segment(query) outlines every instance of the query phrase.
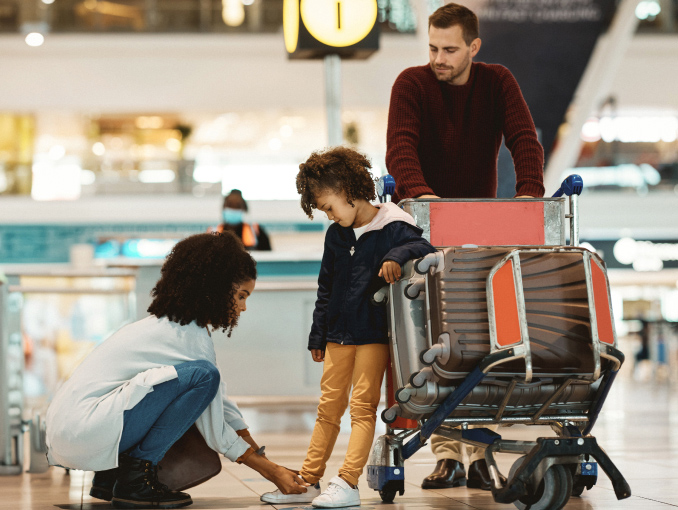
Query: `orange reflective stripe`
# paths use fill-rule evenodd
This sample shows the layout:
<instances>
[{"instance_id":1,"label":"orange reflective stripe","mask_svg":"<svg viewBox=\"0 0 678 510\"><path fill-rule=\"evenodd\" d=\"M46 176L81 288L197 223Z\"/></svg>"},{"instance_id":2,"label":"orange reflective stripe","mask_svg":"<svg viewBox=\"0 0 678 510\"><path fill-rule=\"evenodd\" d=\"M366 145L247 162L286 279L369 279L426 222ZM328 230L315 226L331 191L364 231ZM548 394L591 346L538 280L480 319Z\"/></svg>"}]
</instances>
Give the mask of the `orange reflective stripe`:
<instances>
[{"instance_id":1,"label":"orange reflective stripe","mask_svg":"<svg viewBox=\"0 0 678 510\"><path fill-rule=\"evenodd\" d=\"M599 340L613 346L615 342L610 303L608 297L608 288L605 274L599 265L592 259L591 262L591 270L596 317Z\"/></svg>"},{"instance_id":2,"label":"orange reflective stripe","mask_svg":"<svg viewBox=\"0 0 678 510\"><path fill-rule=\"evenodd\" d=\"M520 343L522 338L521 333L516 291L513 270L513 261L509 259L495 274L492 281L492 286L497 339L497 343L502 347L515 344Z\"/></svg>"},{"instance_id":3,"label":"orange reflective stripe","mask_svg":"<svg viewBox=\"0 0 678 510\"><path fill-rule=\"evenodd\" d=\"M257 240L255 235L250 225L248 224L243 224L242 235L242 240L243 244L247 247L253 247L257 245Z\"/></svg>"}]
</instances>

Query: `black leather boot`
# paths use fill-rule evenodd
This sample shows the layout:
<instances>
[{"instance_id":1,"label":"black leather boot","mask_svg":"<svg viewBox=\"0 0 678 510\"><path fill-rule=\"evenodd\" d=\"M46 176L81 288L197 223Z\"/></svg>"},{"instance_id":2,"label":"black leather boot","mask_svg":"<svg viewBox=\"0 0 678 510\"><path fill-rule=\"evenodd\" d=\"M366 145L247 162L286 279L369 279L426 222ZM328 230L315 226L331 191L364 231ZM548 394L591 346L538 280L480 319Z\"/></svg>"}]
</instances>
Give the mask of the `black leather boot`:
<instances>
[{"instance_id":1,"label":"black leather boot","mask_svg":"<svg viewBox=\"0 0 678 510\"><path fill-rule=\"evenodd\" d=\"M118 468L114 468L109 470L95 472L95 473L89 495L100 500L111 501L113 487L117 478Z\"/></svg>"},{"instance_id":2,"label":"black leather boot","mask_svg":"<svg viewBox=\"0 0 678 510\"><path fill-rule=\"evenodd\" d=\"M443 459L438 461L435 469L429 476L424 479L421 486L423 489L442 488L452 488L466 485L466 473L463 464L453 459Z\"/></svg>"},{"instance_id":3,"label":"black leather boot","mask_svg":"<svg viewBox=\"0 0 678 510\"><path fill-rule=\"evenodd\" d=\"M118 477L113 488L112 503L115 508L159 508L164 509L179 508L192 504L192 498L187 494L182 492L170 491L166 485L160 483L157 476L157 468L150 461L133 458L123 453L120 457Z\"/></svg>"},{"instance_id":4,"label":"black leather boot","mask_svg":"<svg viewBox=\"0 0 678 510\"><path fill-rule=\"evenodd\" d=\"M492 480L489 473L488 467L485 460L481 459L472 463L469 468L468 474L467 487L490 491L492 486ZM500 479L503 485L505 485L507 480L500 473Z\"/></svg>"}]
</instances>

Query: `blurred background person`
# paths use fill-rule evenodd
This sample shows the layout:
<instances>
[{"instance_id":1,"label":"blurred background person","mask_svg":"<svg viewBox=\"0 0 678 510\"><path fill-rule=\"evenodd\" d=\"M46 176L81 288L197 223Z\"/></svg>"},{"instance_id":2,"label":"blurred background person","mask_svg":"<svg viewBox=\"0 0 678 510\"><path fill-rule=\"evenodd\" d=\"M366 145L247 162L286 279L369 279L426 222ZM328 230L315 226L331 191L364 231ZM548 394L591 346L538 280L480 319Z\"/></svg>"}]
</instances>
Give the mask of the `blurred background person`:
<instances>
[{"instance_id":1,"label":"blurred background person","mask_svg":"<svg viewBox=\"0 0 678 510\"><path fill-rule=\"evenodd\" d=\"M222 214L222 223L213 230L221 233L225 230L229 230L238 236L248 250L257 250L268 251L272 250L269 238L264 229L257 223L251 223L246 221L246 215L248 211L248 206L242 195L241 191L237 189L233 189L224 198Z\"/></svg>"}]
</instances>

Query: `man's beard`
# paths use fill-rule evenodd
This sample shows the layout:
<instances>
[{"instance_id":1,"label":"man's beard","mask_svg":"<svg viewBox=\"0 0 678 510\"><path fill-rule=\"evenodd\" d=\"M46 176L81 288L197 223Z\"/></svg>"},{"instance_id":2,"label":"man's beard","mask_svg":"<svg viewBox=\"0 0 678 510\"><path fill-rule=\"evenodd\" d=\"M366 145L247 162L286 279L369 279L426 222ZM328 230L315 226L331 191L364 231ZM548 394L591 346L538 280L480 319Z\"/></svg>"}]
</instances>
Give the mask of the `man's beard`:
<instances>
[{"instance_id":1,"label":"man's beard","mask_svg":"<svg viewBox=\"0 0 678 510\"><path fill-rule=\"evenodd\" d=\"M467 58L459 70L455 72L455 68L450 68L446 67L441 70L444 71L451 71L451 74L449 78L445 77L440 77L438 73L440 72L433 63L430 64L433 71L439 81L449 82L453 82L457 78L464 73L470 64L470 59L467 55Z\"/></svg>"}]
</instances>

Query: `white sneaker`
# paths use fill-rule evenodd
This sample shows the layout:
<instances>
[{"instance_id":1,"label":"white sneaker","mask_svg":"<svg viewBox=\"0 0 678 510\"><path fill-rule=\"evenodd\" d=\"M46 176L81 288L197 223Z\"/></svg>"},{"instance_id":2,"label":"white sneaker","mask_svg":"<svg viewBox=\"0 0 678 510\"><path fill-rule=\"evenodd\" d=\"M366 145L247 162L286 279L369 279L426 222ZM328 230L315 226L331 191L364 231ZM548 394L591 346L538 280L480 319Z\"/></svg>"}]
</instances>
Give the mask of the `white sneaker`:
<instances>
[{"instance_id":1,"label":"white sneaker","mask_svg":"<svg viewBox=\"0 0 678 510\"><path fill-rule=\"evenodd\" d=\"M331 479L328 488L312 501L312 506L318 508L338 508L345 507L360 506L360 496L358 488L353 488L342 478L337 476Z\"/></svg>"},{"instance_id":2,"label":"white sneaker","mask_svg":"<svg viewBox=\"0 0 678 510\"><path fill-rule=\"evenodd\" d=\"M273 504L304 503L308 503L312 502L314 498L318 497L321 493L319 483L306 487L306 492L299 494L283 494L279 489L272 492L265 493L259 498L263 502Z\"/></svg>"}]
</instances>

